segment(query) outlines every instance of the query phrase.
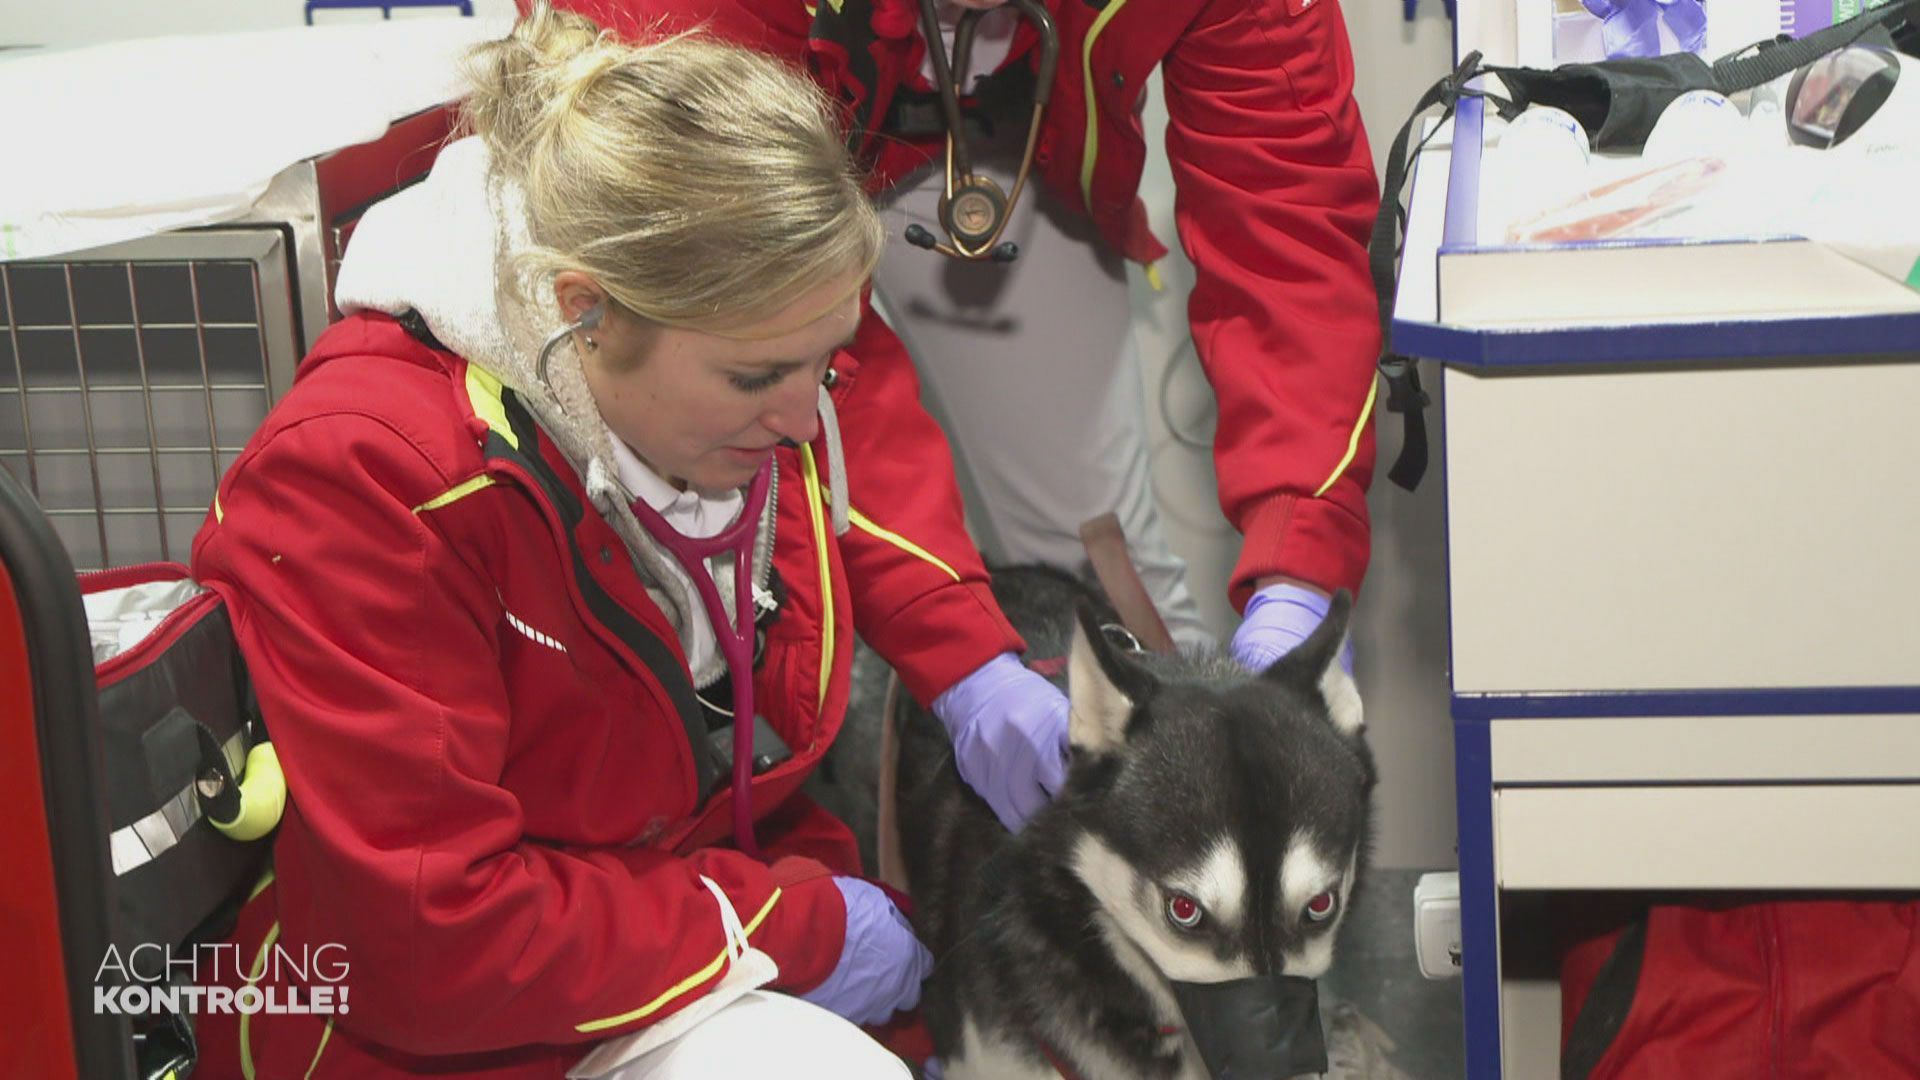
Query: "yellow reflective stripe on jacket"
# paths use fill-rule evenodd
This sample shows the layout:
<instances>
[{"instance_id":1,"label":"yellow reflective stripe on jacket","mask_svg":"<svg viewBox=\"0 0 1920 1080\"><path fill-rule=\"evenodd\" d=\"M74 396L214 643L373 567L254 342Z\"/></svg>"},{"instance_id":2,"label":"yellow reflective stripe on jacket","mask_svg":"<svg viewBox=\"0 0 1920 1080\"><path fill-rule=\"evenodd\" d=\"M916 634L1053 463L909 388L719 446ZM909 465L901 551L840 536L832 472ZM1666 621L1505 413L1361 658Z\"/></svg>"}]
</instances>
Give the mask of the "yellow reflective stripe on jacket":
<instances>
[{"instance_id":1,"label":"yellow reflective stripe on jacket","mask_svg":"<svg viewBox=\"0 0 1920 1080\"><path fill-rule=\"evenodd\" d=\"M499 379L470 361L466 366L465 386L471 406L476 416L481 418L516 450L520 449L519 440L507 418L502 399L502 384Z\"/></svg>"},{"instance_id":2,"label":"yellow reflective stripe on jacket","mask_svg":"<svg viewBox=\"0 0 1920 1080\"><path fill-rule=\"evenodd\" d=\"M248 895L246 902L250 903L254 899L270 885L275 881L275 870L270 864L261 877L252 888Z\"/></svg>"},{"instance_id":3,"label":"yellow reflective stripe on jacket","mask_svg":"<svg viewBox=\"0 0 1920 1080\"><path fill-rule=\"evenodd\" d=\"M628 1013L576 1025L576 1032L589 1033L620 1026L645 1018L715 975L728 961L728 950L724 945L718 956L710 963L645 1005ZM761 909L744 927L745 935L750 936L761 924L781 897L782 891L776 887Z\"/></svg>"},{"instance_id":4,"label":"yellow reflective stripe on jacket","mask_svg":"<svg viewBox=\"0 0 1920 1080\"><path fill-rule=\"evenodd\" d=\"M940 569L957 583L961 580L957 572L946 562L909 540L876 524L859 511L849 507L849 519L855 527Z\"/></svg>"},{"instance_id":5,"label":"yellow reflective stripe on jacket","mask_svg":"<svg viewBox=\"0 0 1920 1080\"><path fill-rule=\"evenodd\" d=\"M822 609L822 648L817 709L823 708L830 682L835 653L834 599L832 587L825 515L817 467L810 446L804 445L799 448L810 516L818 560Z\"/></svg>"},{"instance_id":6,"label":"yellow reflective stripe on jacket","mask_svg":"<svg viewBox=\"0 0 1920 1080\"><path fill-rule=\"evenodd\" d=\"M475 492L494 485L496 481L491 477L483 474L473 477L414 507L411 511L416 515L447 506Z\"/></svg>"},{"instance_id":7,"label":"yellow reflective stripe on jacket","mask_svg":"<svg viewBox=\"0 0 1920 1080\"><path fill-rule=\"evenodd\" d=\"M213 501L213 508L217 524L223 522L224 518L224 513L220 498L217 489Z\"/></svg>"},{"instance_id":8,"label":"yellow reflective stripe on jacket","mask_svg":"<svg viewBox=\"0 0 1920 1080\"><path fill-rule=\"evenodd\" d=\"M1098 150L1098 136L1097 127L1098 109L1092 71L1092 52L1096 41L1109 22L1125 5L1128 0L1111 0L1094 21L1083 43L1082 58L1083 89L1086 115L1086 129L1081 168L1081 185L1084 203L1090 213L1094 212L1091 187Z\"/></svg>"},{"instance_id":9,"label":"yellow reflective stripe on jacket","mask_svg":"<svg viewBox=\"0 0 1920 1080\"><path fill-rule=\"evenodd\" d=\"M280 924L277 919L264 937L249 974L244 979L248 985L255 985L265 974L269 954L280 933ZM251 1053L250 1038L250 1021L252 1014L242 1010L239 1027L239 1052L241 1068L245 1080L255 1080L255 1071Z\"/></svg>"},{"instance_id":10,"label":"yellow reflective stripe on jacket","mask_svg":"<svg viewBox=\"0 0 1920 1080\"><path fill-rule=\"evenodd\" d=\"M264 976L269 955L280 934L281 925L276 919L263 940L250 972L244 979L248 985L256 984ZM250 1022L252 1013L243 1011L240 1016L239 1033L239 1052L241 1069L245 1080L255 1080L255 1068L252 1058L250 1040ZM318 1046L303 1077L311 1078L330 1039L335 1017L330 1016L325 1024ZM254 888L248 900L258 895L274 878L270 868Z\"/></svg>"},{"instance_id":11,"label":"yellow reflective stripe on jacket","mask_svg":"<svg viewBox=\"0 0 1920 1080\"><path fill-rule=\"evenodd\" d=\"M330 1015L323 1029L320 1041L308 1068L303 1076L303 1080L310 1080L329 1041L334 1025L335 1017Z\"/></svg>"},{"instance_id":12,"label":"yellow reflective stripe on jacket","mask_svg":"<svg viewBox=\"0 0 1920 1080\"><path fill-rule=\"evenodd\" d=\"M1377 395L1378 379L1370 379L1369 391L1361 413L1351 432L1345 453L1332 472L1314 493L1314 497L1321 497L1340 478L1351 463L1357 452L1358 443L1364 430L1370 419Z\"/></svg>"}]
</instances>

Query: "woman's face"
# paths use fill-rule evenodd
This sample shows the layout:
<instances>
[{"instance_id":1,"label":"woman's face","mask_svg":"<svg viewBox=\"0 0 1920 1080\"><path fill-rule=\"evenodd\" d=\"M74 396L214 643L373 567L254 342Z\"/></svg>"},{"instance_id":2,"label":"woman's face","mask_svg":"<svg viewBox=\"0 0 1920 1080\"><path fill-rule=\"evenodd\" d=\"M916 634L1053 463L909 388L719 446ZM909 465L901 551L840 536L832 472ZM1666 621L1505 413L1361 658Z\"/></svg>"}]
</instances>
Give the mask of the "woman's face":
<instances>
[{"instance_id":1,"label":"woman's face","mask_svg":"<svg viewBox=\"0 0 1920 1080\"><path fill-rule=\"evenodd\" d=\"M658 474L701 492L719 493L745 485L782 439L808 443L818 433L817 391L833 354L850 342L861 315L861 277L848 275L825 282L771 316L730 336L648 325L614 305L600 327L588 333L597 347L582 351L586 381L606 425Z\"/></svg>"}]
</instances>

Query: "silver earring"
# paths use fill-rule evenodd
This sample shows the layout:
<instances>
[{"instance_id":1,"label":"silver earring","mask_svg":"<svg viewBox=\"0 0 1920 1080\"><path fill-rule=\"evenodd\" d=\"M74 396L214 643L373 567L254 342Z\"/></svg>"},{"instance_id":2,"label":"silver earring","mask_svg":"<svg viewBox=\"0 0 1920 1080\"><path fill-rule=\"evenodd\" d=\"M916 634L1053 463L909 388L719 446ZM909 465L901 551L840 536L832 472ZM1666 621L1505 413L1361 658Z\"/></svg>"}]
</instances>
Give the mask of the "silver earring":
<instances>
[{"instance_id":1,"label":"silver earring","mask_svg":"<svg viewBox=\"0 0 1920 1080\"><path fill-rule=\"evenodd\" d=\"M590 336L583 335L583 340L588 351L592 351L597 350L598 346L597 342Z\"/></svg>"}]
</instances>

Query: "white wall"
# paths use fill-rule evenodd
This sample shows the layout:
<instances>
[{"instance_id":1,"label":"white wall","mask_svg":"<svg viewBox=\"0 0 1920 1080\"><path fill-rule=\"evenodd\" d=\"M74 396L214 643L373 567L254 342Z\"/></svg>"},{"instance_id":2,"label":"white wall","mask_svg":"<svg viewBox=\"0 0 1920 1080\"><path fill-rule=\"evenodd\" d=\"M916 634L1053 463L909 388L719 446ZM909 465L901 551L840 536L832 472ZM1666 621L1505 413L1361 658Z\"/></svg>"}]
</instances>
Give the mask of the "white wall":
<instances>
[{"instance_id":1,"label":"white wall","mask_svg":"<svg viewBox=\"0 0 1920 1080\"><path fill-rule=\"evenodd\" d=\"M1356 666L1381 779L1377 803L1380 828L1375 864L1388 869L1448 869L1456 865L1451 735L1446 674L1446 630L1438 407L1428 414L1432 466L1419 491L1410 495L1386 481L1385 474L1400 444L1400 417L1382 412L1376 423L1381 455L1370 500L1374 524L1374 550L1355 629ZM1167 379L1166 412L1186 434L1212 437L1212 398L1187 336L1185 301L1193 280L1192 268L1174 242L1172 187L1161 140L1152 138L1144 193L1156 231L1175 251L1158 266L1166 289L1156 294L1137 270L1133 276L1133 295L1153 440L1153 477L1175 548L1190 561L1194 590L1210 623L1224 639L1236 621L1223 592L1240 543L1218 508L1209 452L1190 449L1170 436L1157 407L1162 379ZM1451 65L1451 27L1439 0L1422 0L1415 23L1402 23L1400 4L1391 0L1350 0L1344 7L1356 60L1356 92L1380 172L1394 134L1421 93ZM1156 78L1145 113L1150 132L1165 126L1165 110ZM1438 373L1426 379L1430 392L1438 387Z\"/></svg>"},{"instance_id":2,"label":"white wall","mask_svg":"<svg viewBox=\"0 0 1920 1080\"><path fill-rule=\"evenodd\" d=\"M36 46L67 48L111 40L220 31L263 30L303 24L305 8L302 0L60 0L51 3L32 0L0 0L0 46ZM316 11L314 25L379 20L383 17L377 8ZM393 19L459 17L456 6L395 9ZM513 0L471 0L475 16L512 16Z\"/></svg>"}]
</instances>

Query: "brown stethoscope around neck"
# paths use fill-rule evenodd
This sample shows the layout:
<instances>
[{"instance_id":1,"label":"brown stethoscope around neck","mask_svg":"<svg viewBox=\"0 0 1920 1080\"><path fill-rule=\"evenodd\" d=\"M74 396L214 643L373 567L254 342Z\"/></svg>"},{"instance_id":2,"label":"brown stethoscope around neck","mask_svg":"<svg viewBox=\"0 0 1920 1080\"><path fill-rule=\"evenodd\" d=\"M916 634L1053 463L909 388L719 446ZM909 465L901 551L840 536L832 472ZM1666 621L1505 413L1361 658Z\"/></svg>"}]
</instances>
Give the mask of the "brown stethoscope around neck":
<instances>
[{"instance_id":1,"label":"brown stethoscope around neck","mask_svg":"<svg viewBox=\"0 0 1920 1080\"><path fill-rule=\"evenodd\" d=\"M1057 63L1059 44L1054 22L1040 0L1007 0L1037 29L1042 48L1029 131L1012 191L1005 192L990 178L973 172L962 123L959 80L966 76L974 33L984 10L966 10L957 24L951 61L943 49L936 0L921 0L921 20L947 129L943 195L938 204L938 218L949 240L941 244L930 231L917 224L907 227L905 237L909 243L959 259L1008 262L1018 257L1018 245L999 241L1029 176Z\"/></svg>"}]
</instances>

